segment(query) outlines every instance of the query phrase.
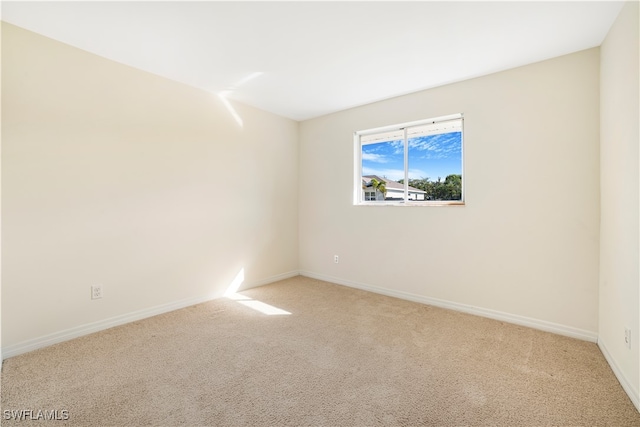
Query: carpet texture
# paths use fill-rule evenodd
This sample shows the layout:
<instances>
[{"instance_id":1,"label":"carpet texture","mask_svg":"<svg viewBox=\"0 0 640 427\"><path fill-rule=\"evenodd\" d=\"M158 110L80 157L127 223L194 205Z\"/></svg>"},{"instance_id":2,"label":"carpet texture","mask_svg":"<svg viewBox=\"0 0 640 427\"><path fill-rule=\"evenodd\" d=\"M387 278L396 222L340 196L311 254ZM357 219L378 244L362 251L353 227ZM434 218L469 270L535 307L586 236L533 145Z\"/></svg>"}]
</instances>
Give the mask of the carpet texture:
<instances>
[{"instance_id":1,"label":"carpet texture","mask_svg":"<svg viewBox=\"0 0 640 427\"><path fill-rule=\"evenodd\" d=\"M2 420L2 426L52 425L95 426L280 426L640 426L640 417L595 344L479 317L356 290L300 276L240 293L246 300L220 299L114 328L8 359L3 364L1 401L4 416L6 410L37 410L67 411L68 419L55 421ZM288 311L291 315L266 315L247 306L261 302Z\"/></svg>"}]
</instances>

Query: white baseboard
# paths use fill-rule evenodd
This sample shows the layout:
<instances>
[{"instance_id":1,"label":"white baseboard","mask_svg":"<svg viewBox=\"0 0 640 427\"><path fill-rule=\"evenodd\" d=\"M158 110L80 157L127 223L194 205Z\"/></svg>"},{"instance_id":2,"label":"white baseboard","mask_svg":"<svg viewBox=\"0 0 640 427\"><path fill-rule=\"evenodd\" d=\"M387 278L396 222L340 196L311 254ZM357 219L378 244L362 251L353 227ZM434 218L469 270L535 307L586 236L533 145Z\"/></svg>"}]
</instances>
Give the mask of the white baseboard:
<instances>
[{"instance_id":1,"label":"white baseboard","mask_svg":"<svg viewBox=\"0 0 640 427\"><path fill-rule=\"evenodd\" d=\"M273 276L263 279L251 282L247 285L240 286L241 291L257 287L262 286L282 280L297 276L300 274L298 270L295 270Z\"/></svg>"},{"instance_id":2,"label":"white baseboard","mask_svg":"<svg viewBox=\"0 0 640 427\"><path fill-rule=\"evenodd\" d=\"M546 321L484 308L428 297L400 291L392 290L348 280L307 271L301 270L300 275L354 288L411 301L467 313L519 325L595 343L598 341L598 334L593 332Z\"/></svg>"},{"instance_id":3,"label":"white baseboard","mask_svg":"<svg viewBox=\"0 0 640 427\"><path fill-rule=\"evenodd\" d=\"M598 339L598 346L622 387L627 394L638 411L640 411L640 396L637 389L635 389L629 381L624 375L612 356L611 355L602 339Z\"/></svg>"},{"instance_id":4,"label":"white baseboard","mask_svg":"<svg viewBox=\"0 0 640 427\"><path fill-rule=\"evenodd\" d=\"M0 349L1 360L31 351L100 331L113 327L161 314L205 302L221 297L223 295L208 295L197 297L189 298L152 307L71 328L11 345ZM264 285L291 277L297 276L300 273L296 270L263 279L243 285L241 289L247 289Z\"/></svg>"}]
</instances>

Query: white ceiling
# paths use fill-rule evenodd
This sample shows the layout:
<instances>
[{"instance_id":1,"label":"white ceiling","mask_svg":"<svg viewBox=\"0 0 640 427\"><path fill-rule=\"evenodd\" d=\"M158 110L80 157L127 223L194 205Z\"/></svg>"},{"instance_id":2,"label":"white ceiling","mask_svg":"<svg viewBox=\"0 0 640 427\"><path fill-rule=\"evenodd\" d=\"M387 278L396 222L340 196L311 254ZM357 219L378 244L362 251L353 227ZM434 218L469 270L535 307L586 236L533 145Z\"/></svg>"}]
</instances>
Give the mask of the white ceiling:
<instances>
[{"instance_id":1,"label":"white ceiling","mask_svg":"<svg viewBox=\"0 0 640 427\"><path fill-rule=\"evenodd\" d=\"M387 98L511 68L600 45L622 7L622 2L418 2L111 2L10 2L2 1L2 20L107 58L215 93L228 90L227 97L296 120L302 120Z\"/></svg>"}]
</instances>

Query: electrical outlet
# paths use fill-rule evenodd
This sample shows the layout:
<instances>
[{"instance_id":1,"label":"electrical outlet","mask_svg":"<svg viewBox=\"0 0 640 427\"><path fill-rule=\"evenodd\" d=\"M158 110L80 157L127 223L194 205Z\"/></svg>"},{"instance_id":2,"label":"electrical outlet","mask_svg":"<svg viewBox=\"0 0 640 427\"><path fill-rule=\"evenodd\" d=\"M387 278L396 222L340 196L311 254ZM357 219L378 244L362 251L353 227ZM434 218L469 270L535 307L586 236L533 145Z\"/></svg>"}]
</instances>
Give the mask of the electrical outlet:
<instances>
[{"instance_id":1,"label":"electrical outlet","mask_svg":"<svg viewBox=\"0 0 640 427\"><path fill-rule=\"evenodd\" d=\"M631 329L627 327L626 326L624 330L625 332L624 339L626 347L629 349L631 349Z\"/></svg>"},{"instance_id":2,"label":"electrical outlet","mask_svg":"<svg viewBox=\"0 0 640 427\"><path fill-rule=\"evenodd\" d=\"M91 299L101 299L103 296L103 292L102 285L92 285L91 288Z\"/></svg>"},{"instance_id":3,"label":"electrical outlet","mask_svg":"<svg viewBox=\"0 0 640 427\"><path fill-rule=\"evenodd\" d=\"M334 263L337 263L335 264L339 263L339 257L338 255L334 255Z\"/></svg>"}]
</instances>

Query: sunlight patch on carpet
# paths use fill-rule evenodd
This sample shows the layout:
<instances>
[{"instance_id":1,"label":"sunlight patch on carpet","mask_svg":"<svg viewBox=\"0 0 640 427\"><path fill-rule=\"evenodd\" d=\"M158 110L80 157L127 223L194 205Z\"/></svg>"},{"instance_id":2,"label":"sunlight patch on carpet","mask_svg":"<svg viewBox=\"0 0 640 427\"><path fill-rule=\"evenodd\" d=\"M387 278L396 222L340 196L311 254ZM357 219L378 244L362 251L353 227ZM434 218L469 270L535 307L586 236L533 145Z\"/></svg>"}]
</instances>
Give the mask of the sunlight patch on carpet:
<instances>
[{"instance_id":1,"label":"sunlight patch on carpet","mask_svg":"<svg viewBox=\"0 0 640 427\"><path fill-rule=\"evenodd\" d=\"M232 293L230 294L225 294L226 297L254 310L255 310L267 315L290 315L291 313L287 311L274 306L268 304L245 296L237 293Z\"/></svg>"}]
</instances>

